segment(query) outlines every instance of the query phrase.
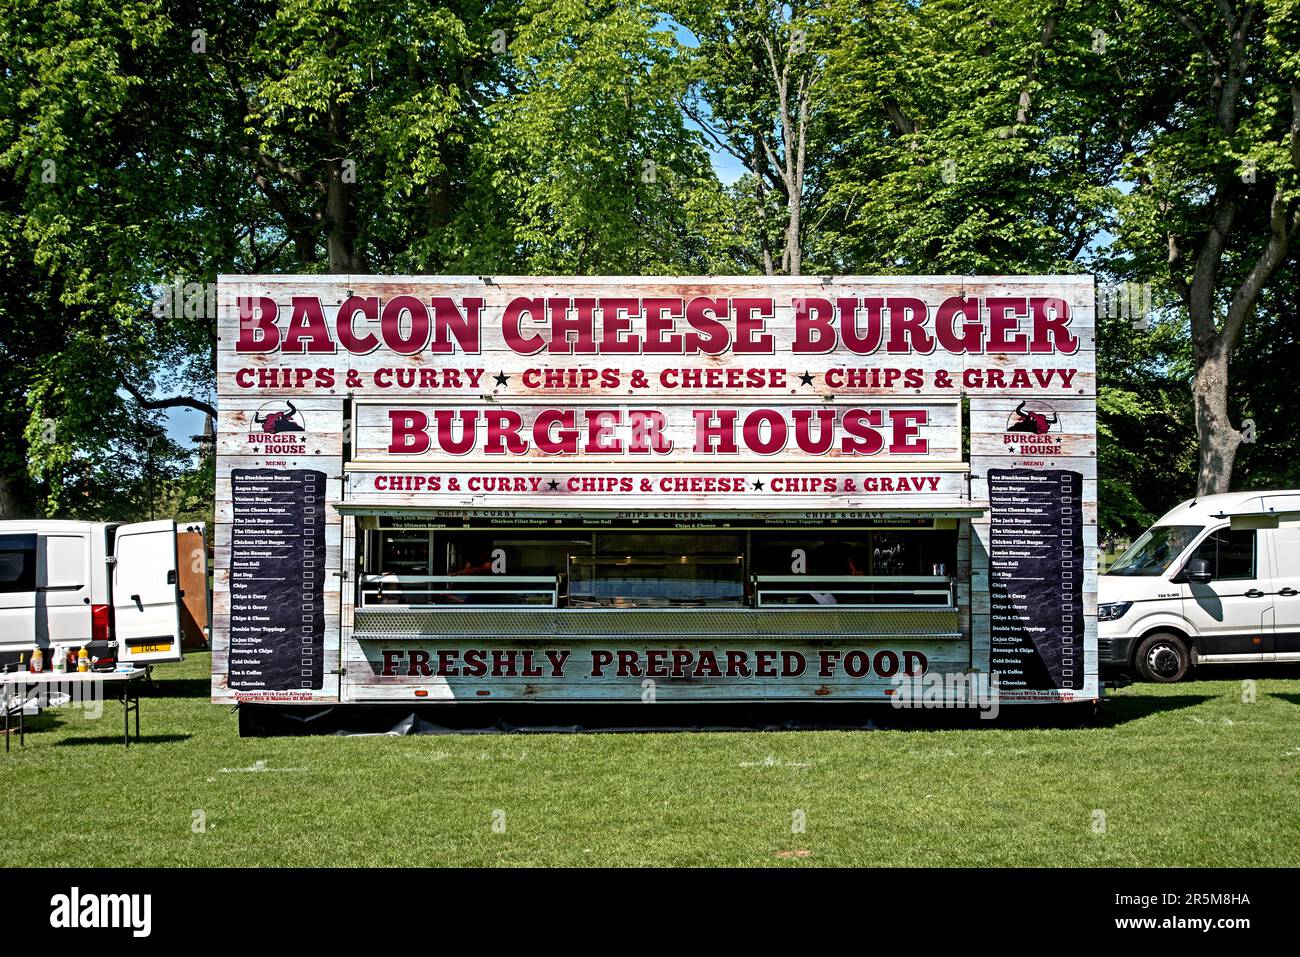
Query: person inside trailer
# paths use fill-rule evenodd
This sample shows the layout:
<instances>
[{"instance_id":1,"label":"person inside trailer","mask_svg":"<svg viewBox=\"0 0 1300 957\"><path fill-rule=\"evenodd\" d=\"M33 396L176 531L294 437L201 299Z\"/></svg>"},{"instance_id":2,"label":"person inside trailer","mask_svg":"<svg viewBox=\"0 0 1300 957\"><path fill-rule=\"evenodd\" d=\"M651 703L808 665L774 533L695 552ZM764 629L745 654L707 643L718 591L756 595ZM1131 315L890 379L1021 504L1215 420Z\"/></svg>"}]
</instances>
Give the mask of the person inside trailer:
<instances>
[{"instance_id":1,"label":"person inside trailer","mask_svg":"<svg viewBox=\"0 0 1300 957\"><path fill-rule=\"evenodd\" d=\"M480 545L467 553L459 568L451 570L449 574L453 576L491 574L493 562L490 549Z\"/></svg>"},{"instance_id":2,"label":"person inside trailer","mask_svg":"<svg viewBox=\"0 0 1300 957\"><path fill-rule=\"evenodd\" d=\"M809 554L809 569L815 576L839 576L846 575L861 576L863 572L851 548L835 536L831 534ZM813 600L820 605L831 605L839 603L832 592L816 591L811 593Z\"/></svg>"},{"instance_id":3,"label":"person inside trailer","mask_svg":"<svg viewBox=\"0 0 1300 957\"><path fill-rule=\"evenodd\" d=\"M823 542L812 550L809 556L809 570L816 575L860 575L864 574L852 549L833 535L828 535Z\"/></svg>"},{"instance_id":4,"label":"person inside trailer","mask_svg":"<svg viewBox=\"0 0 1300 957\"><path fill-rule=\"evenodd\" d=\"M459 567L449 569L449 577L471 576L491 574L493 562L490 548L479 543L466 553ZM458 604L469 604L471 599L464 592L444 591L438 597L443 602Z\"/></svg>"}]
</instances>

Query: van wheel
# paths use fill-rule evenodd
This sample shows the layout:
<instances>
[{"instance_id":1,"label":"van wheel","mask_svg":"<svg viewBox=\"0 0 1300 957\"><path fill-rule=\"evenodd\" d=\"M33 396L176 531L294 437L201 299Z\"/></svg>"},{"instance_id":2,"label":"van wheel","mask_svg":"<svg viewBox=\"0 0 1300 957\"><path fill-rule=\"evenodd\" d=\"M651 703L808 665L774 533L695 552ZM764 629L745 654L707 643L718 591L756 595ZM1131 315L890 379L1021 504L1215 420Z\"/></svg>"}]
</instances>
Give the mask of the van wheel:
<instances>
[{"instance_id":1,"label":"van wheel","mask_svg":"<svg viewBox=\"0 0 1300 957\"><path fill-rule=\"evenodd\" d=\"M1150 636L1140 643L1135 656L1135 667L1141 677L1148 681L1163 683L1173 683L1182 680L1186 675L1190 666L1190 655L1187 647L1182 640L1173 634L1159 633Z\"/></svg>"}]
</instances>

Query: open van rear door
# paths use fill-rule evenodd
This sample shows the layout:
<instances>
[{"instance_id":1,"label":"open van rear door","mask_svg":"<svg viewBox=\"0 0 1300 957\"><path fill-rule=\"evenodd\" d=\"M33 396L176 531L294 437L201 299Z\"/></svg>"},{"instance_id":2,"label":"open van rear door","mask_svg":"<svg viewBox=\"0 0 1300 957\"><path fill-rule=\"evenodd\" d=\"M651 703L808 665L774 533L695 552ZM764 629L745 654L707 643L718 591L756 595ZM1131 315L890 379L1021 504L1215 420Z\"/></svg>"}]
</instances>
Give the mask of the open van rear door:
<instances>
[{"instance_id":1,"label":"open van rear door","mask_svg":"<svg viewBox=\"0 0 1300 957\"><path fill-rule=\"evenodd\" d=\"M210 602L207 554L206 527L204 523L191 523L177 529L177 554L181 603L180 607L182 646L185 651L208 648L210 632Z\"/></svg>"},{"instance_id":2,"label":"open van rear door","mask_svg":"<svg viewBox=\"0 0 1300 957\"><path fill-rule=\"evenodd\" d=\"M112 597L114 617L114 635L118 643L118 661L139 665L181 660L180 595L178 580L176 530L174 520L158 521L122 525L116 529L112 573Z\"/></svg>"}]
</instances>

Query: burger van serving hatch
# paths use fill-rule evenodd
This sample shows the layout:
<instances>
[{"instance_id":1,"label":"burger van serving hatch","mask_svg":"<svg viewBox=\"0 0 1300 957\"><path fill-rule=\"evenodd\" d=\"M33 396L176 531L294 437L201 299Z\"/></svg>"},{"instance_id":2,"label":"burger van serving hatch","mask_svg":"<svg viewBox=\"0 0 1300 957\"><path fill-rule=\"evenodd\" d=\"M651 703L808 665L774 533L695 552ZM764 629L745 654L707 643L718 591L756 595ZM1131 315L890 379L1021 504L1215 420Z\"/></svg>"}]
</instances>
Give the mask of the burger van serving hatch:
<instances>
[{"instance_id":1,"label":"burger van serving hatch","mask_svg":"<svg viewBox=\"0 0 1300 957\"><path fill-rule=\"evenodd\" d=\"M282 454L297 455L306 453L306 447L303 441L306 431L302 415L290 400L267 402L253 414L247 441L253 454L269 455Z\"/></svg>"}]
</instances>

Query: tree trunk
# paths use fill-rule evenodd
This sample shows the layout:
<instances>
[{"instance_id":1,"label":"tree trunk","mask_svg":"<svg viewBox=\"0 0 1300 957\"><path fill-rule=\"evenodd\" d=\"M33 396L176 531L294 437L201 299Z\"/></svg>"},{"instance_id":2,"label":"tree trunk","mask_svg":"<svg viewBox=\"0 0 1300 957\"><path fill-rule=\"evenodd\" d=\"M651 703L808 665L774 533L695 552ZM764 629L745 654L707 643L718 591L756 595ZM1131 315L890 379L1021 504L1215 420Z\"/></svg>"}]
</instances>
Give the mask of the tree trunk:
<instances>
[{"instance_id":1,"label":"tree trunk","mask_svg":"<svg viewBox=\"0 0 1300 957\"><path fill-rule=\"evenodd\" d=\"M764 180L765 171L763 167L766 161L760 134L753 133L753 170L755 181L759 239L764 275L771 276L775 274L772 252L768 239L766 208L766 192Z\"/></svg>"},{"instance_id":2,"label":"tree trunk","mask_svg":"<svg viewBox=\"0 0 1300 957\"><path fill-rule=\"evenodd\" d=\"M797 193L792 191L789 202L789 216L785 242L787 247L788 275L793 276L801 276L802 261L801 238L801 196Z\"/></svg>"},{"instance_id":3,"label":"tree trunk","mask_svg":"<svg viewBox=\"0 0 1300 957\"><path fill-rule=\"evenodd\" d=\"M345 273L359 271L353 245L351 207L347 184L342 178L344 171L342 161L331 161L327 189L326 207L328 260L330 273Z\"/></svg>"},{"instance_id":4,"label":"tree trunk","mask_svg":"<svg viewBox=\"0 0 1300 957\"><path fill-rule=\"evenodd\" d=\"M1240 432L1232 426L1228 412L1228 357L1221 343L1217 341L1210 350L1197 356L1197 369L1193 382L1193 393L1198 441L1198 453L1197 496L1229 492L1234 462L1242 438Z\"/></svg>"},{"instance_id":5,"label":"tree trunk","mask_svg":"<svg viewBox=\"0 0 1300 957\"><path fill-rule=\"evenodd\" d=\"M364 258L355 250L355 227L351 194L357 172L354 159L338 157L330 160L326 193L325 219L329 272L334 273L365 272ZM328 125L331 143L341 150L346 142L342 104L331 103L328 113ZM345 174L352 182L345 180Z\"/></svg>"},{"instance_id":6,"label":"tree trunk","mask_svg":"<svg viewBox=\"0 0 1300 957\"><path fill-rule=\"evenodd\" d=\"M29 510L29 506L20 483L0 474L0 520L8 520L33 517Z\"/></svg>"}]
</instances>

